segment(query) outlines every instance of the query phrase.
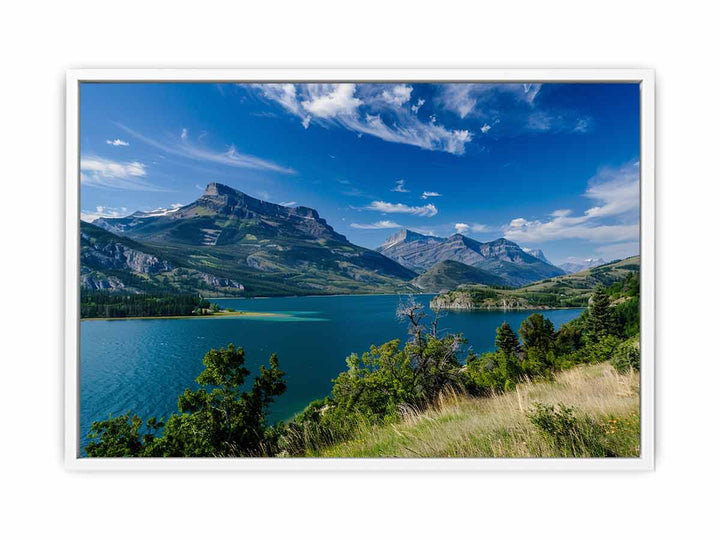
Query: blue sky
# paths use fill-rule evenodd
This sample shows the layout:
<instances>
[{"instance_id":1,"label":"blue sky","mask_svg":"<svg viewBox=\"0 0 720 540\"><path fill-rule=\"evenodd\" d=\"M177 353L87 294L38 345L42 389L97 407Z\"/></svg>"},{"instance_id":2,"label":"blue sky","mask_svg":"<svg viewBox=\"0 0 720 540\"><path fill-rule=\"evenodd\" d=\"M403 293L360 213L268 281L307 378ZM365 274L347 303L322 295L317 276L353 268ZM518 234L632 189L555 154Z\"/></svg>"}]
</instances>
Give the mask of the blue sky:
<instances>
[{"instance_id":1,"label":"blue sky","mask_svg":"<svg viewBox=\"0 0 720 540\"><path fill-rule=\"evenodd\" d=\"M483 242L505 236L524 247L541 248L555 264L592 257L619 258L639 253L639 86L634 84L280 84L246 85L203 83L93 83L80 86L81 206L83 219L126 215L137 210L170 209L197 199L208 182L222 182L258 198L281 204L310 206L353 243L373 248L402 227L446 237L458 231Z\"/></svg>"}]
</instances>

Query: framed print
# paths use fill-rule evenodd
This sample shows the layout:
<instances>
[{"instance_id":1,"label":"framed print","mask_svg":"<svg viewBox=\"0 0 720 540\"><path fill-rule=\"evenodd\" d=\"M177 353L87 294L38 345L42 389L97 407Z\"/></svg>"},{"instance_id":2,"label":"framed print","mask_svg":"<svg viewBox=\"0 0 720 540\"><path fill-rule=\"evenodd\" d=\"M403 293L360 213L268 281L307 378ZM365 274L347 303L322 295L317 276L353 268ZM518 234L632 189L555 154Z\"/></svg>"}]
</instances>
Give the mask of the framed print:
<instances>
[{"instance_id":1,"label":"framed print","mask_svg":"<svg viewBox=\"0 0 720 540\"><path fill-rule=\"evenodd\" d=\"M653 468L654 306L654 72L643 70L322 69L223 69L219 70L80 70L67 73L66 465L72 469L645 470Z\"/></svg>"}]
</instances>

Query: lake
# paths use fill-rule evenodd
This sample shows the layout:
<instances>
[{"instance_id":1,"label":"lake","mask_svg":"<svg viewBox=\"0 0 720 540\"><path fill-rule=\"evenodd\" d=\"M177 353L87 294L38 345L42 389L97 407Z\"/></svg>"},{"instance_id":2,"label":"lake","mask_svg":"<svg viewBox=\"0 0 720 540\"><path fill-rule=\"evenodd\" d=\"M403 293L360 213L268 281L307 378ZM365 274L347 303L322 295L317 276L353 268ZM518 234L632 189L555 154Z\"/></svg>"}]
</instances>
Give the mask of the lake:
<instances>
[{"instance_id":1,"label":"lake","mask_svg":"<svg viewBox=\"0 0 720 540\"><path fill-rule=\"evenodd\" d=\"M273 352L278 354L281 369L285 371L288 390L272 407L271 421L288 419L311 401L327 395L332 388L331 379L346 368L345 359L352 352L362 353L372 345L407 336L407 324L397 319L395 313L400 297L390 295L306 297L216 300L224 308L282 315L249 319L232 317L132 320L87 320L80 323L80 422L82 447L87 443L85 437L92 422L132 410L143 418L165 416L176 411L177 396L188 387L197 388L194 380L204 369L201 359L208 350L232 343L246 350L246 366L251 372L250 382ZM517 331L520 324L532 311L448 312L441 320L439 329L464 333L469 345L478 353L494 350L495 328L505 320ZM540 311L557 327L581 314L581 309ZM414 298L427 307L433 295L421 295Z\"/></svg>"}]
</instances>

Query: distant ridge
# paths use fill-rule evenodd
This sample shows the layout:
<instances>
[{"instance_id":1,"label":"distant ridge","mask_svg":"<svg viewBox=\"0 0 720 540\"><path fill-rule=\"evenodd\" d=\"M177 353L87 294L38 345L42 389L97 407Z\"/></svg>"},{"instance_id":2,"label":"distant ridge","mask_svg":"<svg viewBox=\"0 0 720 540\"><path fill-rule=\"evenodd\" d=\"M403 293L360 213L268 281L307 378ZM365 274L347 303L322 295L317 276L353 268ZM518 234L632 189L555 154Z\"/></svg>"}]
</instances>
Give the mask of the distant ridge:
<instances>
[{"instance_id":1,"label":"distant ridge","mask_svg":"<svg viewBox=\"0 0 720 540\"><path fill-rule=\"evenodd\" d=\"M525 251L512 241L502 238L489 242L480 242L458 233L446 238L425 235L410 230L404 229L388 238L376 251L417 272L423 272L444 261L454 261L489 272L497 276L506 284L517 286L564 274L563 270Z\"/></svg>"},{"instance_id":2,"label":"distant ridge","mask_svg":"<svg viewBox=\"0 0 720 540\"><path fill-rule=\"evenodd\" d=\"M574 263L570 262L559 265L559 267L569 274L576 273L588 269L597 267L608 263L601 258L589 258L584 260L579 263Z\"/></svg>"}]
</instances>

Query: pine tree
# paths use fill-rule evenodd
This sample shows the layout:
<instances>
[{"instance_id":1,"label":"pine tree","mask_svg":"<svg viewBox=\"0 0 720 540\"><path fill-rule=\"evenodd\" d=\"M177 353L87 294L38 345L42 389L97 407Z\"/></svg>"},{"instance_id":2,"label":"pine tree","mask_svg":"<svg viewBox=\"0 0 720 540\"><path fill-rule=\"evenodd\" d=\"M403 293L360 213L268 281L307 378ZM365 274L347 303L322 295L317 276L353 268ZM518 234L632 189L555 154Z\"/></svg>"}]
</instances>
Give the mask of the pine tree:
<instances>
[{"instance_id":1,"label":"pine tree","mask_svg":"<svg viewBox=\"0 0 720 540\"><path fill-rule=\"evenodd\" d=\"M613 314L612 308L610 302L610 298L605 290L602 286L598 286L595 290L590 300L589 306L587 327L588 325L588 335L591 340L597 342L602 338L612 333L614 325Z\"/></svg>"},{"instance_id":2,"label":"pine tree","mask_svg":"<svg viewBox=\"0 0 720 540\"><path fill-rule=\"evenodd\" d=\"M540 314L534 313L524 320L521 324L518 332L523 339L523 348L526 350L530 348L536 348L545 353L549 352L555 336L554 327L551 321Z\"/></svg>"},{"instance_id":3,"label":"pine tree","mask_svg":"<svg viewBox=\"0 0 720 540\"><path fill-rule=\"evenodd\" d=\"M497 350L508 356L515 355L519 346L518 337L507 322L503 322L501 326L497 328L495 343Z\"/></svg>"}]
</instances>

